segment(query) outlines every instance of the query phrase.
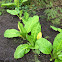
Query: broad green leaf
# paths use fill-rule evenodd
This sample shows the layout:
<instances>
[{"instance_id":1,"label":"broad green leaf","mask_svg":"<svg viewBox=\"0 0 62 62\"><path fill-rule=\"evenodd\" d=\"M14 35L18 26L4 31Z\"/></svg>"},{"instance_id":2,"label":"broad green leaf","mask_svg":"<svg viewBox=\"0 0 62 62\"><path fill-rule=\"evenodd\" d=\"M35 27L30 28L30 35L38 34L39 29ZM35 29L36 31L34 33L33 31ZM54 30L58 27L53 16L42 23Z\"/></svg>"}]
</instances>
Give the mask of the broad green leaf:
<instances>
[{"instance_id":1,"label":"broad green leaf","mask_svg":"<svg viewBox=\"0 0 62 62\"><path fill-rule=\"evenodd\" d=\"M7 7L11 6L15 6L15 3L4 3L6 4L1 4L1 7L7 6Z\"/></svg>"},{"instance_id":2,"label":"broad green leaf","mask_svg":"<svg viewBox=\"0 0 62 62\"><path fill-rule=\"evenodd\" d=\"M27 33L29 33L33 27L33 25L37 23L39 20L39 16L32 16L34 17L30 17L26 23L24 27L26 29Z\"/></svg>"},{"instance_id":3,"label":"broad green leaf","mask_svg":"<svg viewBox=\"0 0 62 62\"><path fill-rule=\"evenodd\" d=\"M18 30L19 28L20 32L25 33L26 33L26 32L25 28L24 28L22 23L18 22Z\"/></svg>"},{"instance_id":4,"label":"broad green leaf","mask_svg":"<svg viewBox=\"0 0 62 62\"><path fill-rule=\"evenodd\" d=\"M62 60L62 52L58 55L58 59Z\"/></svg>"},{"instance_id":5,"label":"broad green leaf","mask_svg":"<svg viewBox=\"0 0 62 62\"><path fill-rule=\"evenodd\" d=\"M61 33L57 34L57 35L54 40L53 45L53 54L57 53L58 51L62 51L62 33Z\"/></svg>"},{"instance_id":6,"label":"broad green leaf","mask_svg":"<svg viewBox=\"0 0 62 62\"><path fill-rule=\"evenodd\" d=\"M50 26L53 30L57 31L62 32L62 29L54 27L55 26Z\"/></svg>"},{"instance_id":7,"label":"broad green leaf","mask_svg":"<svg viewBox=\"0 0 62 62\"><path fill-rule=\"evenodd\" d=\"M19 13L15 10L11 10L7 9L7 12L13 15L17 15Z\"/></svg>"},{"instance_id":8,"label":"broad green leaf","mask_svg":"<svg viewBox=\"0 0 62 62\"><path fill-rule=\"evenodd\" d=\"M37 40L35 44L36 45L40 46L39 47L39 49L42 53L47 54L51 54L52 49L52 45L48 40L44 38L41 38Z\"/></svg>"},{"instance_id":9,"label":"broad green leaf","mask_svg":"<svg viewBox=\"0 0 62 62\"><path fill-rule=\"evenodd\" d=\"M19 45L16 49L16 50L14 54L14 58L16 59L21 58L30 51L29 46L28 44L23 44Z\"/></svg>"},{"instance_id":10,"label":"broad green leaf","mask_svg":"<svg viewBox=\"0 0 62 62\"><path fill-rule=\"evenodd\" d=\"M4 37L6 37L11 38L20 36L20 32L18 30L14 29L7 29L4 33Z\"/></svg>"},{"instance_id":11,"label":"broad green leaf","mask_svg":"<svg viewBox=\"0 0 62 62\"><path fill-rule=\"evenodd\" d=\"M54 62L62 62L62 60L57 59L56 58Z\"/></svg>"},{"instance_id":12,"label":"broad green leaf","mask_svg":"<svg viewBox=\"0 0 62 62\"><path fill-rule=\"evenodd\" d=\"M33 37L34 41L36 41L38 33L41 32L41 27L40 23L36 23L32 29L31 32L31 36Z\"/></svg>"}]
</instances>

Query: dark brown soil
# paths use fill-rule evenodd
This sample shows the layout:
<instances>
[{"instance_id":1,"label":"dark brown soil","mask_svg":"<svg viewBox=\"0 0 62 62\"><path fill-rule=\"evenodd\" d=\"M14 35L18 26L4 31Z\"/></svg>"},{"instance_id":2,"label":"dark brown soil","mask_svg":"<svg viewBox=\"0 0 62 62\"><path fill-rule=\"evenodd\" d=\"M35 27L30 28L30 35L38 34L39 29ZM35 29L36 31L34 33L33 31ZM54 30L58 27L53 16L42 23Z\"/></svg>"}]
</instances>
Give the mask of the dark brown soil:
<instances>
[{"instance_id":1,"label":"dark brown soil","mask_svg":"<svg viewBox=\"0 0 62 62\"><path fill-rule=\"evenodd\" d=\"M14 52L16 48L19 44L23 43L23 40L20 38L11 38L13 39L4 38L4 33L6 29L12 29L13 28L18 30L17 26L18 22L19 21L21 21L15 16L13 16L9 14L5 14L5 15L0 16L0 62L34 62L34 53L31 51L22 58L17 60L15 58L14 60L13 54L14 56ZM50 25L54 25L50 22L47 22L46 19L40 18L40 22L42 27L42 30L41 30L43 34L43 37L49 36L48 40L52 43L53 43L53 41L58 32L53 31L50 27ZM50 62L49 58L50 60L50 55L46 55L41 53L39 57L38 57L40 61L41 62ZM39 13L36 14L40 15L38 16L43 15L43 11L41 9ZM25 43L27 42L25 41L24 41Z\"/></svg>"}]
</instances>

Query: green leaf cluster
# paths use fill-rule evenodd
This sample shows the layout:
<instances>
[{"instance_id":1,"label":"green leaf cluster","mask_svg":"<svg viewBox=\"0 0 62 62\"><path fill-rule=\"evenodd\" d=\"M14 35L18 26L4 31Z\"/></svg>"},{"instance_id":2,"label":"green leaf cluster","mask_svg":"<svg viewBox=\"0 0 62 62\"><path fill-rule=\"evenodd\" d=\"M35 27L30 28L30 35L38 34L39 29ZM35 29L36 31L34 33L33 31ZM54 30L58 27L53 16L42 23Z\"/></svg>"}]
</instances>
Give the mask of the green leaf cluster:
<instances>
[{"instance_id":1,"label":"green leaf cluster","mask_svg":"<svg viewBox=\"0 0 62 62\"><path fill-rule=\"evenodd\" d=\"M55 59L55 62L62 62L62 29L54 27L55 26L50 26L53 30L61 32L58 34L57 35L54 40L53 44L53 48L52 59Z\"/></svg>"},{"instance_id":2,"label":"green leaf cluster","mask_svg":"<svg viewBox=\"0 0 62 62\"><path fill-rule=\"evenodd\" d=\"M15 10L11 10L7 9L7 12L11 14L12 15L17 15L21 21L22 17L23 11L18 9L19 8L15 8Z\"/></svg>"},{"instance_id":3,"label":"green leaf cluster","mask_svg":"<svg viewBox=\"0 0 62 62\"><path fill-rule=\"evenodd\" d=\"M20 33L23 36L23 33L28 34L29 32L33 32L31 34L33 36L34 33L35 32L35 34L38 34L37 32L40 32L41 31L41 27L39 22L39 17L37 15L32 17L29 17L29 14L27 13L25 13L22 20L24 24L24 27L22 23L18 22L18 28L20 30L19 32L20 32ZM5 31L5 34L4 35L5 37L8 37L8 35L11 36L10 34L12 32L13 35L13 32L17 33L16 30L13 31L12 29L10 29ZM36 28L36 30L33 29L33 28ZM40 30L39 31L38 30L40 28ZM37 32L34 31L37 31ZM6 32L9 32L9 33ZM9 34L7 35L7 34ZM26 37L26 35L25 36ZM14 37L12 36L12 37ZM15 11L14 11L15 12ZM14 13L13 14L14 14ZM35 36L34 37L35 37Z\"/></svg>"},{"instance_id":4,"label":"green leaf cluster","mask_svg":"<svg viewBox=\"0 0 62 62\"><path fill-rule=\"evenodd\" d=\"M35 46L37 46L40 51L45 54L50 54L51 56L50 62L51 61L55 59L55 61L53 62L61 62L62 60L62 32L61 32L58 34L57 35L54 40L53 42L53 46L47 39L43 38L41 38L36 41ZM52 51L53 49L53 53ZM52 52L52 53L51 54L51 52Z\"/></svg>"},{"instance_id":5,"label":"green leaf cluster","mask_svg":"<svg viewBox=\"0 0 62 62\"><path fill-rule=\"evenodd\" d=\"M51 61L55 59L55 62L59 62L57 61L61 62L62 60L62 29L54 27L55 26L51 26L51 28L55 30L61 32L58 34L57 35L54 40L53 42L53 46L47 39L41 37L41 32L40 34L41 30L41 26L39 22L39 16L36 15L32 17L29 17L29 14L26 12L25 11L23 18L22 16L22 20L23 24L19 22L18 23L18 29L20 30L12 29L7 29L4 34L4 37L11 38L16 37L20 37L27 40L29 42L26 44L22 44L17 47L14 54L14 58L19 59L17 58L21 58L30 51L30 49L36 50L34 52L38 54L40 54L40 52L44 53L45 54L50 54L51 56L50 62ZM28 34L31 33L30 35ZM37 38L38 36L38 40ZM53 53L52 51L53 49Z\"/></svg>"},{"instance_id":6,"label":"green leaf cluster","mask_svg":"<svg viewBox=\"0 0 62 62\"><path fill-rule=\"evenodd\" d=\"M55 61L60 62L62 61L62 32L58 34L57 35L54 40L53 45L53 55L54 59L58 59Z\"/></svg>"},{"instance_id":7,"label":"green leaf cluster","mask_svg":"<svg viewBox=\"0 0 62 62\"><path fill-rule=\"evenodd\" d=\"M22 19L22 21L24 24L23 26L23 24L19 22L18 23L18 27L19 31L15 29L7 29L4 33L4 37L10 38L17 37L22 37L22 38L27 40L30 41L26 44L22 44L17 47L15 53L14 54L14 58L19 59L17 58L22 58L24 55L25 54L29 52L31 48L32 49L38 49L39 50L37 46L35 48L35 45L37 38L38 33L41 32L41 26L39 22L39 16L36 15L32 17L31 16L30 18L28 13L25 13ZM30 31L31 33L29 36Z\"/></svg>"},{"instance_id":8,"label":"green leaf cluster","mask_svg":"<svg viewBox=\"0 0 62 62\"><path fill-rule=\"evenodd\" d=\"M17 15L19 18L20 20L23 12L22 8L20 11L20 5L21 3L21 7L23 3L29 0L14 0L14 2L13 3L9 3L1 4L1 7L14 7L16 9L10 9L12 10L8 9L7 8L7 12L11 14L12 15ZM21 2L20 3L20 1L21 1ZM26 12L26 11L25 10L25 12Z\"/></svg>"},{"instance_id":9,"label":"green leaf cluster","mask_svg":"<svg viewBox=\"0 0 62 62\"><path fill-rule=\"evenodd\" d=\"M14 54L14 58L19 59L17 58L21 58L25 55L23 54L27 54L30 50L29 45L27 44L22 44L18 46Z\"/></svg>"},{"instance_id":10,"label":"green leaf cluster","mask_svg":"<svg viewBox=\"0 0 62 62\"><path fill-rule=\"evenodd\" d=\"M14 54L14 58L19 59L17 58L21 58L30 51L30 49L36 50L35 51L35 53L40 54L40 52L44 53L45 54L50 54L51 56L50 62L51 61L55 59L55 61L53 62L62 62L62 29L54 27L55 26L52 26L50 27L56 31L59 31L61 33L57 34L57 35L54 40L53 43L53 45L50 43L51 42L46 39L42 37L41 30L41 26L39 22L39 16L36 15L32 17L29 17L29 15L26 11L24 14L24 16L22 16L23 12L22 10L19 10L19 0L14 0L14 3L10 3L9 5L9 3L1 5L3 6L7 6L8 4L8 6L15 5L16 6L15 10L11 10L7 9L7 12L13 15L17 15L18 16L20 20L22 20L23 23L18 22L18 29L20 30L12 29L7 29L4 33L4 37L11 38L16 37L20 37L28 41L26 44L20 44L16 49ZM48 19L53 18L55 18L57 13L55 10L51 9L49 10L48 10L44 13L48 14ZM21 0L21 4L22 3L26 1L28 0ZM52 5L51 2L50 4ZM37 38L38 36L38 40Z\"/></svg>"}]
</instances>

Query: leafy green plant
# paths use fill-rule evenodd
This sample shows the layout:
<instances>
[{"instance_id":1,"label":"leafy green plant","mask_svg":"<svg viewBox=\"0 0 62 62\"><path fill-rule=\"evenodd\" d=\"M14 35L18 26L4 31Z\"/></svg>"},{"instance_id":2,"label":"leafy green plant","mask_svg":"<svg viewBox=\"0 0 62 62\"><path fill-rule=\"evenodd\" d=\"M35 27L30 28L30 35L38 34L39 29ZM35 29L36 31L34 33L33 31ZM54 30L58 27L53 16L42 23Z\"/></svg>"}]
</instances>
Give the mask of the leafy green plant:
<instances>
[{"instance_id":1,"label":"leafy green plant","mask_svg":"<svg viewBox=\"0 0 62 62\"><path fill-rule=\"evenodd\" d=\"M24 27L22 23L18 22L18 27L20 31L19 31L21 36L22 34L23 36L23 33L27 34L27 33L31 32L32 29L34 25L40 24L37 22L39 21L39 17L38 16L28 17L30 16L25 14L23 18L22 19L22 20L24 24ZM4 36L7 37L11 38L12 37L14 36L10 35L9 35L12 31L13 33L11 34L15 33L13 34L18 34L18 31L17 31L13 29L8 29L10 30L6 30ZM13 32L13 30L14 30L14 31ZM8 36L7 35L8 33ZM25 36L26 38L26 35ZM15 35L15 37L16 37L16 36Z\"/></svg>"},{"instance_id":2,"label":"leafy green plant","mask_svg":"<svg viewBox=\"0 0 62 62\"><path fill-rule=\"evenodd\" d=\"M7 9L7 12L13 15L17 15L18 16L20 20L24 18L26 18L26 20L29 16L29 15L25 10L25 12L22 10L17 9L19 8L15 8L15 10L11 10ZM24 17L21 16L24 15Z\"/></svg>"},{"instance_id":3,"label":"leafy green plant","mask_svg":"<svg viewBox=\"0 0 62 62\"><path fill-rule=\"evenodd\" d=\"M53 42L53 46L47 39L43 38L41 38L37 40L35 44L39 49L42 53L46 54L50 54L51 56L51 57L50 61L55 60L54 62L62 62L62 29L54 27L55 26L49 26L56 31L59 31L61 33L57 34L57 35L54 40Z\"/></svg>"},{"instance_id":4,"label":"leafy green plant","mask_svg":"<svg viewBox=\"0 0 62 62\"><path fill-rule=\"evenodd\" d=\"M46 54L50 54L51 56L51 57L50 61L55 60L54 62L62 62L62 32L58 34L57 35L54 40L53 45L46 39L45 38L41 38L37 40L35 44L42 53ZM53 48L53 52L52 50ZM52 52L52 53L51 54L51 52Z\"/></svg>"},{"instance_id":5,"label":"leafy green plant","mask_svg":"<svg viewBox=\"0 0 62 62\"><path fill-rule=\"evenodd\" d=\"M11 14L12 15L17 15L21 21L21 18L23 11L18 9L19 8L15 8L15 10L11 10L7 9L7 12Z\"/></svg>"},{"instance_id":6,"label":"leafy green plant","mask_svg":"<svg viewBox=\"0 0 62 62\"><path fill-rule=\"evenodd\" d=\"M7 9L7 12L13 15L17 15L19 18L20 20L23 12L23 10L20 10L20 4L22 6L23 3L29 0L21 0L21 2L18 0L14 0L14 2L12 3L6 3L1 5L1 7L6 7L4 6L10 7L15 6L15 10L14 8L13 10ZM26 11L25 10L25 12L26 12Z\"/></svg>"},{"instance_id":7,"label":"leafy green plant","mask_svg":"<svg viewBox=\"0 0 62 62\"><path fill-rule=\"evenodd\" d=\"M17 47L15 53L14 54L14 58L19 59L17 58L21 58L25 55L23 54L27 54L30 50L31 49L35 50L36 48L37 53L39 53L39 52L38 50L37 52L38 48L39 47L35 46L36 40L42 37L41 28L41 26L39 22L39 17L37 15L32 17L24 16L22 20L24 24L24 27L22 23L18 22L18 27L19 31L15 29L7 29L4 34L4 37L10 38L17 37L22 37L22 38L27 40L30 41L26 43L28 44L22 44ZM31 33L29 36L30 31Z\"/></svg>"}]
</instances>

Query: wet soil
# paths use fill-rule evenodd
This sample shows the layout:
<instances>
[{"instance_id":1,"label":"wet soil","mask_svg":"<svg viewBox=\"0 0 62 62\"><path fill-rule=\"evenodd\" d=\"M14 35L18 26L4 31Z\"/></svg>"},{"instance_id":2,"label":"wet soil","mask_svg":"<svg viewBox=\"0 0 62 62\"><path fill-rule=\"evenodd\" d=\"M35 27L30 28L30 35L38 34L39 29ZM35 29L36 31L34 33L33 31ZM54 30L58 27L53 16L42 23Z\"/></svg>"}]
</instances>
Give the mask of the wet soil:
<instances>
[{"instance_id":1,"label":"wet soil","mask_svg":"<svg viewBox=\"0 0 62 62\"><path fill-rule=\"evenodd\" d=\"M34 62L34 56L35 54L31 51L22 58L17 60L13 58L15 57L13 56L16 48L17 46L23 43L27 43L26 42L25 40L22 40L22 38L11 38L13 39L4 38L4 33L6 29L17 29L18 31L17 23L18 25L18 21L20 21L18 18L18 17L10 15L10 14L7 13L1 16L0 17L0 62ZM56 32L50 28L50 25L54 25L52 23L48 21L47 23L46 18L45 19L41 18L40 17L40 22L42 30L41 28L41 30L43 34L43 37L50 36L47 38L52 44L53 42L53 41L58 32ZM46 55L42 53L41 53L39 57L38 55L38 60L39 58L40 62L50 62L49 58L50 60L50 55ZM39 15L44 15L42 10L39 10L41 11L36 14L38 15L41 16ZM52 62L53 62L53 61L52 60Z\"/></svg>"}]
</instances>

